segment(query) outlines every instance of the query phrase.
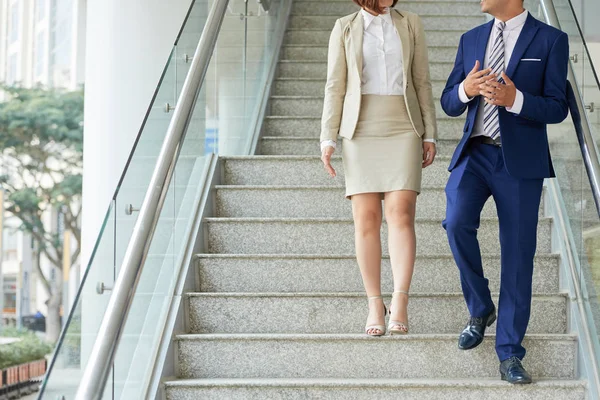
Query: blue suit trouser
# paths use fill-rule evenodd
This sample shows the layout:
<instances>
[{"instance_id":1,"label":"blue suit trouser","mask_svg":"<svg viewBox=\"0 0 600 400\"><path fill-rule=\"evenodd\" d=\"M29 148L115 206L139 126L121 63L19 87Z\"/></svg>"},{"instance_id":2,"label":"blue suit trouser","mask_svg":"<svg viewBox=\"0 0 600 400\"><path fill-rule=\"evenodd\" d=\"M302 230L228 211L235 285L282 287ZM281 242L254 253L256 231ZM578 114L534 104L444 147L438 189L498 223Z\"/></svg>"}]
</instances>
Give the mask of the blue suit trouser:
<instances>
[{"instance_id":1,"label":"blue suit trouser","mask_svg":"<svg viewBox=\"0 0 600 400\"><path fill-rule=\"evenodd\" d=\"M484 275L477 231L480 225L480 214L490 195L494 198L498 214L501 254L501 278L496 335L496 351L500 361L516 356L522 359L526 352L522 344L530 317L534 258L536 246L538 218L543 184L543 179L524 180L511 177L505 167L502 148L482 143L472 138L464 155L452 171L446 187L447 204L446 217L443 223L455 261L459 269L463 294L472 317L484 317L494 309L488 283Z\"/></svg>"}]
</instances>

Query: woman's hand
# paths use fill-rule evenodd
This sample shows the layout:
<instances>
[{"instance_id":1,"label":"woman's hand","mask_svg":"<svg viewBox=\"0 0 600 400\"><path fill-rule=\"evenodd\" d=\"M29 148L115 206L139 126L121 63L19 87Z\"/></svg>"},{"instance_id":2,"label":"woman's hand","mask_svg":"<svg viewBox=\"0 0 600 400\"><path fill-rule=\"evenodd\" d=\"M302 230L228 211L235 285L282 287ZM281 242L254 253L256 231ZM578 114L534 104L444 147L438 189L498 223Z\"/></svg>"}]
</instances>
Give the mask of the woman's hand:
<instances>
[{"instance_id":1,"label":"woman's hand","mask_svg":"<svg viewBox=\"0 0 600 400\"><path fill-rule=\"evenodd\" d=\"M323 162L325 169L331 177L336 177L336 172L334 168L332 167L331 162L331 158L335 150L336 149L332 146L326 146L322 151L322 155L321 159Z\"/></svg>"},{"instance_id":2,"label":"woman's hand","mask_svg":"<svg viewBox=\"0 0 600 400\"><path fill-rule=\"evenodd\" d=\"M436 149L436 144L432 142L423 142L423 160L422 167L425 168L431 165L433 162L435 158L437 152Z\"/></svg>"}]
</instances>

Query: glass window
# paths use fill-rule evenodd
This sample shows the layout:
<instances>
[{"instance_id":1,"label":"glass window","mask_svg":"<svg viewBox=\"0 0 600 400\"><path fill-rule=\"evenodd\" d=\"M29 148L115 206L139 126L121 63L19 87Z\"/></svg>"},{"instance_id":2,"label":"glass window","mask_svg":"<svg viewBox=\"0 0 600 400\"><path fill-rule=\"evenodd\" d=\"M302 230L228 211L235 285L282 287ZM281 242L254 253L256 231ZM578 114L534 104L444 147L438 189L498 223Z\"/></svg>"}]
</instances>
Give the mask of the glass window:
<instances>
[{"instance_id":1,"label":"glass window","mask_svg":"<svg viewBox=\"0 0 600 400\"><path fill-rule=\"evenodd\" d=\"M36 39L35 62L35 76L37 77L41 75L44 71L45 59L45 40L46 36L45 32L39 32Z\"/></svg>"},{"instance_id":2,"label":"glass window","mask_svg":"<svg viewBox=\"0 0 600 400\"><path fill-rule=\"evenodd\" d=\"M16 309L16 277L12 276L4 276L4 313L14 313Z\"/></svg>"},{"instance_id":3,"label":"glass window","mask_svg":"<svg viewBox=\"0 0 600 400\"><path fill-rule=\"evenodd\" d=\"M15 53L9 56L8 66L6 82L9 86L15 83L17 78L17 54Z\"/></svg>"},{"instance_id":4,"label":"glass window","mask_svg":"<svg viewBox=\"0 0 600 400\"><path fill-rule=\"evenodd\" d=\"M71 48L72 36L73 0L61 0L52 4L52 19L51 34L53 45L50 56L50 69L54 86L61 87L66 86L70 83L72 50Z\"/></svg>"},{"instance_id":5,"label":"glass window","mask_svg":"<svg viewBox=\"0 0 600 400\"><path fill-rule=\"evenodd\" d=\"M19 2L16 2L11 6L10 11L10 42L11 44L17 41L19 37Z\"/></svg>"},{"instance_id":6,"label":"glass window","mask_svg":"<svg viewBox=\"0 0 600 400\"><path fill-rule=\"evenodd\" d=\"M36 0L36 6L35 4L36 10L36 20L39 21L43 20L46 16L46 0Z\"/></svg>"}]
</instances>

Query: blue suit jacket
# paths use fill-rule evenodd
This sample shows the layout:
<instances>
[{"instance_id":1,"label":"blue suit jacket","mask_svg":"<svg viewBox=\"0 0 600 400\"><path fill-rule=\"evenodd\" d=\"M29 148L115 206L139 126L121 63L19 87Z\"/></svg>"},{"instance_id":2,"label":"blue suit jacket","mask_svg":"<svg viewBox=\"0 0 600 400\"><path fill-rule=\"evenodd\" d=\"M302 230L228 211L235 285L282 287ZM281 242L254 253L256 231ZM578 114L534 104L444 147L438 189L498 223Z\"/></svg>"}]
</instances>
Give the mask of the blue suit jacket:
<instances>
[{"instance_id":1,"label":"blue suit jacket","mask_svg":"<svg viewBox=\"0 0 600 400\"><path fill-rule=\"evenodd\" d=\"M566 93L569 56L568 38L565 33L542 22L529 15L519 37L510 60L506 67L506 74L524 95L524 102L521 114L515 115L500 107L499 112L503 154L506 167L511 176L523 179L537 179L555 176L549 150L546 124L562 122L568 114L568 106ZM458 88L478 60L483 65L487 43L495 20L493 20L462 35L453 70L449 77L441 98L442 109L450 116L456 117L468 111L462 139L456 149L449 167L450 172L462 157L467 142L471 134L480 102L480 95L467 104L462 103L458 95ZM541 61L523 61L523 59L539 60Z\"/></svg>"}]
</instances>

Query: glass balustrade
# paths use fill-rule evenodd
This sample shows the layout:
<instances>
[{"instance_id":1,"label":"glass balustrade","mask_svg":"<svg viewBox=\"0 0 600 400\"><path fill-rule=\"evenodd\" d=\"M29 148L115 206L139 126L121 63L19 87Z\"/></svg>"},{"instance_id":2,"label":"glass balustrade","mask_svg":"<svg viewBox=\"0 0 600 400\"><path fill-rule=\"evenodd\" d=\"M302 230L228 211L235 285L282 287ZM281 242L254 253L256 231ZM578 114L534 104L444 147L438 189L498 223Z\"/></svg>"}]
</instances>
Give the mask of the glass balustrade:
<instances>
[{"instance_id":1,"label":"glass balustrade","mask_svg":"<svg viewBox=\"0 0 600 400\"><path fill-rule=\"evenodd\" d=\"M277 54L277 38L274 30L285 16L283 12L290 0L272 0L267 14L256 1L231 0L209 66L178 154L174 172L125 325L114 361L112 373L105 389L104 399L142 399L157 359L159 346L181 268L187 241L193 230L193 215L198 205L201 185L207 166L207 155L246 155L259 117L263 91L269 78L268 71ZM43 398L73 399L86 366L109 300L110 290L118 275L137 217L137 213L146 193L164 139L208 15L213 0L196 0L191 7L178 40L172 51L120 183L112 200L92 258L86 269L79 292L62 334L41 392Z\"/></svg>"}]
</instances>

